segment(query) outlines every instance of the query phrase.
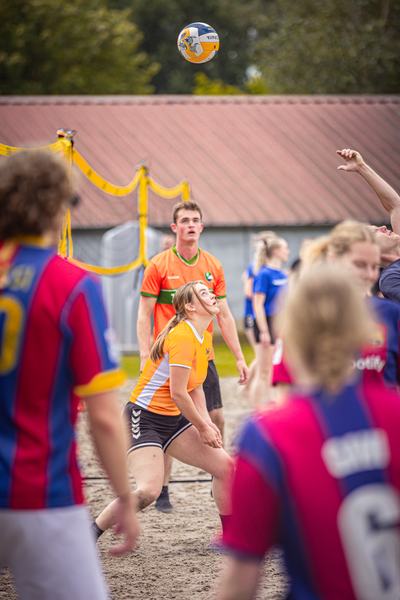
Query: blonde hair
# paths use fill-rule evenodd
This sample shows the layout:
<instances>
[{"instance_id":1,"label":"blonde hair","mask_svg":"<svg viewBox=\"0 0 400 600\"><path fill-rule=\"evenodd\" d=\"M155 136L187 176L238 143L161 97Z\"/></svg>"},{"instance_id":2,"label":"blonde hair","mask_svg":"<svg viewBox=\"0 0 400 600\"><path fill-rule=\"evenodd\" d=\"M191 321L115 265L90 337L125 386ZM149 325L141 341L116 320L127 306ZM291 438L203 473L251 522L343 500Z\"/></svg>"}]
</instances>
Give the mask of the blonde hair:
<instances>
[{"instance_id":1,"label":"blonde hair","mask_svg":"<svg viewBox=\"0 0 400 600\"><path fill-rule=\"evenodd\" d=\"M296 283L289 295L284 317L282 335L284 345L290 356L299 357L300 361L313 376L318 384L324 389L333 390L342 384L350 372L355 353L368 339L371 331L371 321L366 304L355 286L344 273L331 266L325 265L308 272Z\"/></svg>"},{"instance_id":2,"label":"blonde hair","mask_svg":"<svg viewBox=\"0 0 400 600\"><path fill-rule=\"evenodd\" d=\"M317 238L304 248L301 254L302 264L302 272L312 267L316 267L324 263L328 254L338 257L342 256L349 252L353 244L359 242L367 242L375 244L379 247L377 237L367 224L353 220L345 220L334 227L329 235Z\"/></svg>"},{"instance_id":3,"label":"blonde hair","mask_svg":"<svg viewBox=\"0 0 400 600\"><path fill-rule=\"evenodd\" d=\"M196 288L196 284L201 284L206 285L204 281L198 280L193 282L189 282L181 286L174 295L173 301L173 305L175 309L175 315L158 335L150 352L150 358L153 363L164 356L164 352L163 348L165 340L172 329L189 317L186 309L186 305L192 303L194 295L198 299L201 304L210 315L213 315L200 296Z\"/></svg>"},{"instance_id":4,"label":"blonde hair","mask_svg":"<svg viewBox=\"0 0 400 600\"><path fill-rule=\"evenodd\" d=\"M253 272L256 275L261 268L261 267L265 265L268 260L272 258L274 250L278 249L282 244L285 240L283 238L275 236L266 236L258 242L255 253Z\"/></svg>"},{"instance_id":5,"label":"blonde hair","mask_svg":"<svg viewBox=\"0 0 400 600\"><path fill-rule=\"evenodd\" d=\"M275 238L277 237L277 235L274 231L270 230L265 230L260 232L253 235L252 238L252 242L254 246L256 246L258 242L264 240L264 239Z\"/></svg>"}]
</instances>

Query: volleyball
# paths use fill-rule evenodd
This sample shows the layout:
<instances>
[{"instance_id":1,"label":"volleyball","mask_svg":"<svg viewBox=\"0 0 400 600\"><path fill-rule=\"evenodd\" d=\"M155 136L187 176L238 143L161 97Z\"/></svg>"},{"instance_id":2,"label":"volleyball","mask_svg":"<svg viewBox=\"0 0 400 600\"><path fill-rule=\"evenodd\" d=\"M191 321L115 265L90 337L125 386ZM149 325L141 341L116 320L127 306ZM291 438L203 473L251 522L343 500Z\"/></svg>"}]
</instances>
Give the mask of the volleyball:
<instances>
[{"instance_id":1,"label":"volleyball","mask_svg":"<svg viewBox=\"0 0 400 600\"><path fill-rule=\"evenodd\" d=\"M217 55L219 47L219 36L213 28L207 24L198 22L200 23L193 23L185 27L179 34L177 44L179 51L184 58L190 62L199 64L207 62Z\"/></svg>"}]
</instances>

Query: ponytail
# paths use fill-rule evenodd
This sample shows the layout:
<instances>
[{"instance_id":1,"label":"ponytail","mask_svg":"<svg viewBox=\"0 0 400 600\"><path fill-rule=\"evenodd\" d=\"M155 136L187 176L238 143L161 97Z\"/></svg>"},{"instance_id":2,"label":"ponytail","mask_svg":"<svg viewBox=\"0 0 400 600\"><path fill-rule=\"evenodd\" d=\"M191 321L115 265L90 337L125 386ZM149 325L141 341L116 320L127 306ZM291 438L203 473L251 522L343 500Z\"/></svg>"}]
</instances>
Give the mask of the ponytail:
<instances>
[{"instance_id":1,"label":"ponytail","mask_svg":"<svg viewBox=\"0 0 400 600\"><path fill-rule=\"evenodd\" d=\"M274 250L278 249L284 241L284 239L276 236L269 236L259 241L257 245L255 254L253 271L255 276L261 268L263 266L273 257Z\"/></svg>"},{"instance_id":2,"label":"ponytail","mask_svg":"<svg viewBox=\"0 0 400 600\"><path fill-rule=\"evenodd\" d=\"M185 319L186 315L184 314L175 314L170 320L164 328L158 335L151 349L150 354L150 361L155 362L164 356L163 348L165 340L170 332L174 328Z\"/></svg>"}]
</instances>

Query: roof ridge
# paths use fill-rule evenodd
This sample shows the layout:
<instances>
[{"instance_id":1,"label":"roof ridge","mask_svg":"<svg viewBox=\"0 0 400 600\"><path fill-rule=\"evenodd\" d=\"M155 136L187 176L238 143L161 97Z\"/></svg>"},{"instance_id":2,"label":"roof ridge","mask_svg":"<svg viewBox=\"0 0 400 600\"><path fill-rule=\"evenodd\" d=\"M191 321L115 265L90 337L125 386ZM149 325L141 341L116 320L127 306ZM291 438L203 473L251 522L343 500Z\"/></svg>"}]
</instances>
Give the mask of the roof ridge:
<instances>
[{"instance_id":1,"label":"roof ridge","mask_svg":"<svg viewBox=\"0 0 400 600\"><path fill-rule=\"evenodd\" d=\"M400 103L400 94L318 95L224 95L217 96L197 95L156 95L56 95L34 96L0 96L0 105L116 105L153 104L163 105L168 104L377 104Z\"/></svg>"}]
</instances>

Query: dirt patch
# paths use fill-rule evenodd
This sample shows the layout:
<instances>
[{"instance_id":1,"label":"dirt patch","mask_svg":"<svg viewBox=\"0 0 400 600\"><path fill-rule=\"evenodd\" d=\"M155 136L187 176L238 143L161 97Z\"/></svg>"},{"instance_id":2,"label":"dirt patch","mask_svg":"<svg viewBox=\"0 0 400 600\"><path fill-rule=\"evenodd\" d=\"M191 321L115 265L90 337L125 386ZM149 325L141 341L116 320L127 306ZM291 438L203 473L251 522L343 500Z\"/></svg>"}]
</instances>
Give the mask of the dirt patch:
<instances>
[{"instance_id":1,"label":"dirt patch","mask_svg":"<svg viewBox=\"0 0 400 600\"><path fill-rule=\"evenodd\" d=\"M142 531L138 546L135 551L124 557L113 558L108 555L108 549L114 542L112 532L108 532L100 538L98 545L104 570L112 598L118 600L145 598L149 600L209 600L217 577L225 559L211 551L209 547L210 540L220 527L218 513L210 494L211 484L209 475L203 471L182 464L175 460L173 464L172 479L170 486L170 498L175 510L170 515L157 512L152 504L139 515ZM228 450L232 447L236 432L245 418L251 411L240 391L235 379L221 379ZM287 582L279 551L274 550L266 560L256 600L282 600L287 592ZM95 456L89 434L85 411L80 416L78 426L79 454L83 472L86 477L100 478L104 475ZM88 507L93 516L97 516L113 497L107 481L103 479L88 479L85 483L85 490ZM11 574L6 570L0 582L0 599L14 600L18 598L13 585ZM135 382L131 379L119 393L122 408L129 396Z\"/></svg>"}]
</instances>

